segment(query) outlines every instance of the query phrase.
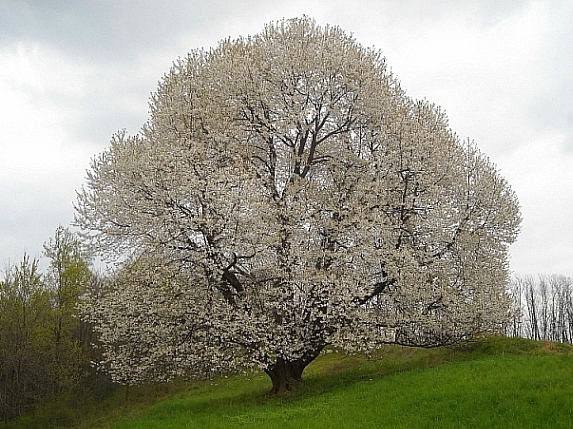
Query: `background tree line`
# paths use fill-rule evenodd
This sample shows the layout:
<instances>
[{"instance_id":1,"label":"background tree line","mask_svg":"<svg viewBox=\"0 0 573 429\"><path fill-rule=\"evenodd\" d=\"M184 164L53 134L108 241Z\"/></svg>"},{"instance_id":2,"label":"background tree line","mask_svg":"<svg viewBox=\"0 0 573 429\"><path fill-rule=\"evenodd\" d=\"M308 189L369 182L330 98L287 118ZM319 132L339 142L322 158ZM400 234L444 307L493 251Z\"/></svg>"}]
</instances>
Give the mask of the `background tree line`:
<instances>
[{"instance_id":1,"label":"background tree line","mask_svg":"<svg viewBox=\"0 0 573 429\"><path fill-rule=\"evenodd\" d=\"M0 414L3 420L14 418L42 401L62 395L77 395L106 387L105 378L91 367L90 362L97 359L96 352L92 345L95 340L91 326L78 317L78 305L81 295L89 289L97 286L99 278L90 271L89 259L81 247L75 235L65 228L59 227L56 231L55 236L44 245L44 255L51 261L45 273L40 272L37 260L25 255L20 263L6 268L0 281Z\"/></svg>"},{"instance_id":2,"label":"background tree line","mask_svg":"<svg viewBox=\"0 0 573 429\"><path fill-rule=\"evenodd\" d=\"M573 344L573 284L572 279L561 275L540 275L536 277L530 276L516 276L511 281L509 290L512 300L512 316L510 325L507 333L511 336L518 336L536 340L547 340Z\"/></svg>"}]
</instances>

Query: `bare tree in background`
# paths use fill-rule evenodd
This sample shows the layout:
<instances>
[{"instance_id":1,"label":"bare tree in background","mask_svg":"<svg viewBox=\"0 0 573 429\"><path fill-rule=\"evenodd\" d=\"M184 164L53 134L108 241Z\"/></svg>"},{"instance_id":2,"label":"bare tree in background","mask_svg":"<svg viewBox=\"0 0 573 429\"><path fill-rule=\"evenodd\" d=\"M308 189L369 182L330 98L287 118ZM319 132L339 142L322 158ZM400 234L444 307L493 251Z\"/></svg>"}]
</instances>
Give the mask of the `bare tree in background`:
<instances>
[{"instance_id":1,"label":"bare tree in background","mask_svg":"<svg viewBox=\"0 0 573 429\"><path fill-rule=\"evenodd\" d=\"M570 278L559 275L541 275L537 277L527 276L519 276L512 279L510 288L513 304L512 312L513 316L510 335L526 337L535 340L542 340L557 341L567 343L573 343L573 284Z\"/></svg>"}]
</instances>

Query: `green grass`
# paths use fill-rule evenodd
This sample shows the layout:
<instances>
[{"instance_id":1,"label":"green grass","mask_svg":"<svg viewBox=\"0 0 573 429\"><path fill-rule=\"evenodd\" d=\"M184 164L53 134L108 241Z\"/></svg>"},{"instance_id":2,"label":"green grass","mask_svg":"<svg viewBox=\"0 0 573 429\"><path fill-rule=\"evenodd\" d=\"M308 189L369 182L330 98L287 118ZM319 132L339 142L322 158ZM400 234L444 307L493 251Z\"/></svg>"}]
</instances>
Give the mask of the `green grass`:
<instances>
[{"instance_id":1,"label":"green grass","mask_svg":"<svg viewBox=\"0 0 573 429\"><path fill-rule=\"evenodd\" d=\"M296 393L278 397L269 397L265 393L271 386L265 375L257 374L214 381L180 385L147 397L150 387L134 389L130 405L122 404L118 396L115 400L116 407L108 413L92 413L90 418L77 427L99 429L250 428L533 428L573 428L573 351L569 346L516 339L488 338L458 349L438 349L430 350L395 347L385 347L373 359L332 353L323 355L307 368L304 384ZM32 425L19 427L49 427Z\"/></svg>"}]
</instances>

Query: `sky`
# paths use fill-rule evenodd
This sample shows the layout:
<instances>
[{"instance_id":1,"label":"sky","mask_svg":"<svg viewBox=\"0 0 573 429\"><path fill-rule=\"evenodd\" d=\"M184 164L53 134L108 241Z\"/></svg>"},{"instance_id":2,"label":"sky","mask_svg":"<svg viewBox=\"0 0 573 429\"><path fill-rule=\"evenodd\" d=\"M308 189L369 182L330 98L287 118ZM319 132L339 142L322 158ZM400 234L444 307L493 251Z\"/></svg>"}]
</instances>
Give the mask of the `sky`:
<instances>
[{"instance_id":1,"label":"sky","mask_svg":"<svg viewBox=\"0 0 573 429\"><path fill-rule=\"evenodd\" d=\"M573 25L573 1L567 0L323 0L237 0L231 1L137 0L44 0L30 1L0 0L0 270L20 261L24 253L41 259L43 245L60 225L69 226L72 221L77 190L81 190L91 159L108 146L111 135L125 128L129 134L137 134L148 117L149 98L174 61L196 48L213 48L221 39L259 33L267 22L309 15L321 25L338 25L363 45L379 48L409 96L438 104L446 111L452 130L462 139L472 138L508 181L520 201L523 219L520 237L510 248L510 268L517 275L558 274L573 277Z\"/></svg>"}]
</instances>

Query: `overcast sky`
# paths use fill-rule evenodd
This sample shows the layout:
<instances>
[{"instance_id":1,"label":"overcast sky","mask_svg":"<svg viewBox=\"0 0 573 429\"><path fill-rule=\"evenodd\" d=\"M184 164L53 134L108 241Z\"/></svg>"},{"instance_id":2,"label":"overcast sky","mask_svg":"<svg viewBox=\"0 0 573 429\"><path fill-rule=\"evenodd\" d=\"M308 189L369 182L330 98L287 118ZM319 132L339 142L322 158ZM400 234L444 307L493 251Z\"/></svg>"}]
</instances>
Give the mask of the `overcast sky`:
<instances>
[{"instance_id":1,"label":"overcast sky","mask_svg":"<svg viewBox=\"0 0 573 429\"><path fill-rule=\"evenodd\" d=\"M471 138L491 158L519 196L524 221L518 241L511 248L511 267L515 274L562 274L573 278L573 24L573 0L524 1L516 0L376 0L336 1L330 0L140 1L108 0L94 1L22 1L0 0L0 269L20 261L24 252L40 257L43 243L52 237L58 225L68 226L72 220L75 191L81 188L91 158L107 146L111 135L124 127L131 135L137 133L147 118L149 97L174 60L195 48L215 46L220 39L258 33L266 22L305 15L315 18L319 24L336 24L355 36L359 43L380 49L410 97L429 99L447 112L451 127L462 139Z\"/></svg>"}]
</instances>

